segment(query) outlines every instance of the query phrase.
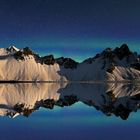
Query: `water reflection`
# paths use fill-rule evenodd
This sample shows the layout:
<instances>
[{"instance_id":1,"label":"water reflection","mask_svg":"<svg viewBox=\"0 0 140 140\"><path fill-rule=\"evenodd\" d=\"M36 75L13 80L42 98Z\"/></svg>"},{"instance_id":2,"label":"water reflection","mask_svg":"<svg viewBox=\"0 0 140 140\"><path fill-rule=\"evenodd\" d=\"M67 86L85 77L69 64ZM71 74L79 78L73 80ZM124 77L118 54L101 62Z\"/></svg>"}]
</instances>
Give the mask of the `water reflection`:
<instances>
[{"instance_id":1,"label":"water reflection","mask_svg":"<svg viewBox=\"0 0 140 140\"><path fill-rule=\"evenodd\" d=\"M94 107L98 110L102 111L105 115L110 116L114 114L116 116L120 116L123 120L127 119L130 113L135 111L139 108L140 104L140 87L129 84L123 84L121 83L117 84L113 83L103 84L82 84L78 83L74 84L60 84L56 83L38 84L33 84L25 83L23 84L1 84L0 87L0 115L3 116L9 116L13 118L19 115L22 115L28 117L33 112L37 110L41 107L48 109L53 109L55 105L56 106L64 107L65 106L70 106L77 102L81 102L88 106Z\"/></svg>"}]
</instances>

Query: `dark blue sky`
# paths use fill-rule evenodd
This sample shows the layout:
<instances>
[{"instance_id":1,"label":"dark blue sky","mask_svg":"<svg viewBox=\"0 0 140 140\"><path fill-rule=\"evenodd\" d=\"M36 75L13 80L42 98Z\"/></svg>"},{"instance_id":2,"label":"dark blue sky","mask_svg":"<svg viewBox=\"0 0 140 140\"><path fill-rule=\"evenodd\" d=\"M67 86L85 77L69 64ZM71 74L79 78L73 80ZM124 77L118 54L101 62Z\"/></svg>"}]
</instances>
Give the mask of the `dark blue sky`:
<instances>
[{"instance_id":1,"label":"dark blue sky","mask_svg":"<svg viewBox=\"0 0 140 140\"><path fill-rule=\"evenodd\" d=\"M89 55L93 54L101 48L111 47L115 47L124 43L128 43L133 50L140 51L139 48L140 40L139 42L140 30L140 0L0 0L0 43L1 47L6 47L14 43L18 47L30 46L32 48L42 53L51 53L55 52L56 56L65 54L74 56L78 59L83 58Z\"/></svg>"}]
</instances>

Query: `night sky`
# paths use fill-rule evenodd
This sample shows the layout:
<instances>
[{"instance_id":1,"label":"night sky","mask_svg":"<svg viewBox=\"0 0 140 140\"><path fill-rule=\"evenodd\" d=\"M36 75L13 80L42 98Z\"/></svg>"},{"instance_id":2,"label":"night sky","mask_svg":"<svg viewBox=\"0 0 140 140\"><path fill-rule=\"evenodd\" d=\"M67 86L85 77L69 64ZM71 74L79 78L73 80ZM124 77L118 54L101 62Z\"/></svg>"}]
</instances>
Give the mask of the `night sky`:
<instances>
[{"instance_id":1,"label":"night sky","mask_svg":"<svg viewBox=\"0 0 140 140\"><path fill-rule=\"evenodd\" d=\"M26 46L30 47L34 50L43 55L48 55L46 54L53 53L57 57L62 55L65 56L72 57L79 61L84 59L84 58L92 56L99 52L108 47L115 47L119 46L124 43L127 43L133 51L138 51L140 54L140 1L138 0L0 0L0 47L7 47L11 45L15 45L19 48L26 47Z\"/></svg>"}]
</instances>

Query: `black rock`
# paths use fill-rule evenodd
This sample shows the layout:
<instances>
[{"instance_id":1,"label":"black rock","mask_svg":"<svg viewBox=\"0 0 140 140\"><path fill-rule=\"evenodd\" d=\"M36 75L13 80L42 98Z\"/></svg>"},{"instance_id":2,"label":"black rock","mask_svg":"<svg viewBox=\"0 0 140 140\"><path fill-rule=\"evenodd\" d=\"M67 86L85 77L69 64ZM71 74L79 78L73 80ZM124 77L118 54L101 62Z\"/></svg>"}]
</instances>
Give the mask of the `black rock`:
<instances>
[{"instance_id":1,"label":"black rock","mask_svg":"<svg viewBox=\"0 0 140 140\"><path fill-rule=\"evenodd\" d=\"M115 67L114 65L111 65L106 71L112 74L113 74L113 69L114 71Z\"/></svg>"},{"instance_id":2,"label":"black rock","mask_svg":"<svg viewBox=\"0 0 140 140\"><path fill-rule=\"evenodd\" d=\"M56 63L57 63L61 66L64 66L64 68L68 68L72 69L77 68L78 62L75 61L70 58L67 58L62 57L55 59Z\"/></svg>"},{"instance_id":3,"label":"black rock","mask_svg":"<svg viewBox=\"0 0 140 140\"><path fill-rule=\"evenodd\" d=\"M110 48L108 48L104 50L101 55L103 56L103 59L108 58L112 59L114 55L113 56L112 49Z\"/></svg>"},{"instance_id":4,"label":"black rock","mask_svg":"<svg viewBox=\"0 0 140 140\"><path fill-rule=\"evenodd\" d=\"M120 48L116 47L118 48L114 49L113 53L114 52L117 56L121 61L124 57L131 55L132 53L129 49L127 44L123 44Z\"/></svg>"},{"instance_id":5,"label":"black rock","mask_svg":"<svg viewBox=\"0 0 140 140\"><path fill-rule=\"evenodd\" d=\"M125 107L121 104L116 108L116 109L114 113L116 116L120 116L123 120L126 120L127 119L129 115L132 110L129 109Z\"/></svg>"},{"instance_id":6,"label":"black rock","mask_svg":"<svg viewBox=\"0 0 140 140\"><path fill-rule=\"evenodd\" d=\"M24 60L24 57L23 52L19 51L17 52L13 55L16 60Z\"/></svg>"},{"instance_id":7,"label":"black rock","mask_svg":"<svg viewBox=\"0 0 140 140\"><path fill-rule=\"evenodd\" d=\"M14 106L14 110L18 112L19 113L21 113L23 111L24 105L25 104L17 104Z\"/></svg>"},{"instance_id":8,"label":"black rock","mask_svg":"<svg viewBox=\"0 0 140 140\"><path fill-rule=\"evenodd\" d=\"M24 49L23 47L23 54L26 56L30 55L34 55L34 53L29 47L25 47Z\"/></svg>"},{"instance_id":9,"label":"black rock","mask_svg":"<svg viewBox=\"0 0 140 140\"><path fill-rule=\"evenodd\" d=\"M77 102L78 102L77 96L71 95L69 96L64 96L64 98L63 99L59 99L56 103L55 105L63 107L65 106L69 106Z\"/></svg>"},{"instance_id":10,"label":"black rock","mask_svg":"<svg viewBox=\"0 0 140 140\"><path fill-rule=\"evenodd\" d=\"M130 66L135 69L140 71L140 63L133 63L135 64L131 64Z\"/></svg>"},{"instance_id":11,"label":"black rock","mask_svg":"<svg viewBox=\"0 0 140 140\"><path fill-rule=\"evenodd\" d=\"M65 60L64 58L64 63L63 64L65 68L71 68L72 69L77 68L77 64L79 64L70 58L66 58Z\"/></svg>"},{"instance_id":12,"label":"black rock","mask_svg":"<svg viewBox=\"0 0 140 140\"><path fill-rule=\"evenodd\" d=\"M131 97L132 100L136 100L139 101L140 99L140 94L137 94Z\"/></svg>"},{"instance_id":13,"label":"black rock","mask_svg":"<svg viewBox=\"0 0 140 140\"><path fill-rule=\"evenodd\" d=\"M29 47L25 47L25 48L22 49L24 50L20 50L14 53L14 55L13 55L16 60L25 60L24 57L24 56L28 56L31 55L35 57L38 57L38 55L33 52Z\"/></svg>"},{"instance_id":14,"label":"black rock","mask_svg":"<svg viewBox=\"0 0 140 140\"><path fill-rule=\"evenodd\" d=\"M35 109L31 109L25 108L25 104L17 104L14 106L14 110L18 112L19 113L23 113L24 116L28 117L34 110Z\"/></svg>"},{"instance_id":15,"label":"black rock","mask_svg":"<svg viewBox=\"0 0 140 140\"><path fill-rule=\"evenodd\" d=\"M54 59L53 55L47 55L49 56L45 56L41 58L42 62L43 63L49 65L53 65L55 63L55 59Z\"/></svg>"},{"instance_id":16,"label":"black rock","mask_svg":"<svg viewBox=\"0 0 140 140\"><path fill-rule=\"evenodd\" d=\"M61 58L57 58L55 59L56 63L58 63L61 67L63 65L64 61L64 57L59 57Z\"/></svg>"},{"instance_id":17,"label":"black rock","mask_svg":"<svg viewBox=\"0 0 140 140\"><path fill-rule=\"evenodd\" d=\"M53 109L54 105L55 105L55 101L52 99L45 99L47 100L43 101L43 107L51 109Z\"/></svg>"},{"instance_id":18,"label":"black rock","mask_svg":"<svg viewBox=\"0 0 140 140\"><path fill-rule=\"evenodd\" d=\"M25 108L23 111L23 115L27 117L29 117L30 114L36 110L32 109Z\"/></svg>"},{"instance_id":19,"label":"black rock","mask_svg":"<svg viewBox=\"0 0 140 140\"><path fill-rule=\"evenodd\" d=\"M84 59L83 63L92 64L93 60L93 58L89 58L85 60Z\"/></svg>"}]
</instances>

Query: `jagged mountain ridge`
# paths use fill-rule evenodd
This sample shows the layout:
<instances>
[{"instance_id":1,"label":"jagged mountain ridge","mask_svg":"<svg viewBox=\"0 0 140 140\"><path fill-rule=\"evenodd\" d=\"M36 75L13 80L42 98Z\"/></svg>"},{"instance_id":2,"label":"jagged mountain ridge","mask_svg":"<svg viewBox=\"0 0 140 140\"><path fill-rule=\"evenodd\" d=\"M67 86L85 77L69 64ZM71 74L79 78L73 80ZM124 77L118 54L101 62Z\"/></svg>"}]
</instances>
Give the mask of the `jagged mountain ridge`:
<instances>
[{"instance_id":1,"label":"jagged mountain ridge","mask_svg":"<svg viewBox=\"0 0 140 140\"><path fill-rule=\"evenodd\" d=\"M117 84L111 83L107 85L103 84L74 84L62 85L54 83L42 84L30 84L26 83L22 84L21 83L19 84L1 84L0 87L0 116L6 116L15 117L19 115L22 115L27 117L32 113L37 110L41 107L48 109L53 109L55 105L56 106L62 107L66 106L70 106L74 104L74 103L81 102L88 106L94 107L104 113L105 115L110 116L115 115L120 117L123 119L127 119L130 113L133 112L137 111L140 107L140 87L138 86L123 84Z\"/></svg>"},{"instance_id":2,"label":"jagged mountain ridge","mask_svg":"<svg viewBox=\"0 0 140 140\"><path fill-rule=\"evenodd\" d=\"M50 55L41 57L37 54L27 47L22 49L17 49L16 47L12 46L8 48L4 48L0 49L0 80L4 80L27 81L99 81L118 81L131 80L138 79L140 76L140 56L136 53L131 52L126 44L123 44L120 48L116 48L114 49L108 48L99 54L98 53L95 57L89 58L80 63L77 62L70 58L66 58L62 57L58 58L54 58L53 55Z\"/></svg>"}]
</instances>

